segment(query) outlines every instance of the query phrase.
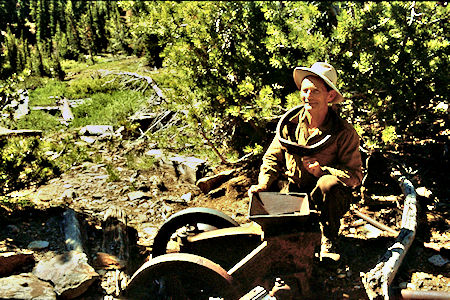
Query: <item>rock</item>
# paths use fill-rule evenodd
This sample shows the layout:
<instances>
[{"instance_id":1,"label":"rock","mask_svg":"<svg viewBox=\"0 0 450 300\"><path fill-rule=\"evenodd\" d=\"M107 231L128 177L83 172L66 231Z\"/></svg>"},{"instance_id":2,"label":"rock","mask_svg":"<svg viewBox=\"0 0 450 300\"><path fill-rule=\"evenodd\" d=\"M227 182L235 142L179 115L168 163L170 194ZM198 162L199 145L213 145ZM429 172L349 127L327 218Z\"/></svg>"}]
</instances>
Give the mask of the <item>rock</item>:
<instances>
[{"instance_id":1,"label":"rock","mask_svg":"<svg viewBox=\"0 0 450 300\"><path fill-rule=\"evenodd\" d=\"M370 224L365 224L364 227L365 233L367 238L376 238L382 235L383 231Z\"/></svg>"},{"instance_id":2,"label":"rock","mask_svg":"<svg viewBox=\"0 0 450 300\"><path fill-rule=\"evenodd\" d=\"M88 136L82 136L79 138L88 144L92 144L97 141L95 140L97 139Z\"/></svg>"},{"instance_id":3,"label":"rock","mask_svg":"<svg viewBox=\"0 0 450 300\"><path fill-rule=\"evenodd\" d=\"M181 196L180 199L187 203L189 203L192 199L192 193L190 192L188 193L187 193Z\"/></svg>"},{"instance_id":4,"label":"rock","mask_svg":"<svg viewBox=\"0 0 450 300\"><path fill-rule=\"evenodd\" d=\"M33 252L29 252L19 253L14 252L10 252L0 253L0 276L8 276L12 274L12 273L25 265L34 264L35 260L34 257Z\"/></svg>"},{"instance_id":5,"label":"rock","mask_svg":"<svg viewBox=\"0 0 450 300\"><path fill-rule=\"evenodd\" d=\"M16 234L20 232L20 229L15 225L9 224L11 225L7 225L7 227L8 231L12 234Z\"/></svg>"},{"instance_id":6,"label":"rock","mask_svg":"<svg viewBox=\"0 0 450 300\"><path fill-rule=\"evenodd\" d=\"M45 300L49 300L56 299L56 295L51 284L47 282L41 280L34 275L30 273L21 273L23 274L10 276L8 277L0 278L0 299L22 299Z\"/></svg>"},{"instance_id":7,"label":"rock","mask_svg":"<svg viewBox=\"0 0 450 300\"><path fill-rule=\"evenodd\" d=\"M232 177L236 170L232 169L233 170L228 170L221 172L218 174L211 176L202 178L197 181L196 184L200 189L202 192L206 194L212 190L218 187Z\"/></svg>"},{"instance_id":8,"label":"rock","mask_svg":"<svg viewBox=\"0 0 450 300\"><path fill-rule=\"evenodd\" d=\"M142 232L146 234L151 236L156 235L157 231L158 233L158 228L152 227L146 227L142 229Z\"/></svg>"},{"instance_id":9,"label":"rock","mask_svg":"<svg viewBox=\"0 0 450 300\"><path fill-rule=\"evenodd\" d=\"M206 161L204 160L193 157L184 157L176 156L169 159L172 163L174 168L175 168L175 172L177 176L181 181L193 184L198 180L197 176L201 171L205 169L206 165Z\"/></svg>"},{"instance_id":10,"label":"rock","mask_svg":"<svg viewBox=\"0 0 450 300\"><path fill-rule=\"evenodd\" d=\"M86 135L92 135L99 136L107 134L105 135L111 135L114 133L113 128L112 126L108 125L88 125L80 129L79 134L83 136Z\"/></svg>"},{"instance_id":11,"label":"rock","mask_svg":"<svg viewBox=\"0 0 450 300\"><path fill-rule=\"evenodd\" d=\"M146 152L145 151L145 155L152 156L156 158L160 158L163 157L163 151L159 149L152 149L150 150Z\"/></svg>"},{"instance_id":12,"label":"rock","mask_svg":"<svg viewBox=\"0 0 450 300\"><path fill-rule=\"evenodd\" d=\"M81 252L83 252L83 248L80 227L80 225L76 216L75 212L71 209L67 209L63 214L63 222L62 222L65 239L66 247L69 251L74 250Z\"/></svg>"},{"instance_id":13,"label":"rock","mask_svg":"<svg viewBox=\"0 0 450 300\"><path fill-rule=\"evenodd\" d=\"M150 198L148 194L149 193L147 193L140 191L135 191L127 194L128 198L130 201L134 201L140 199L146 199Z\"/></svg>"},{"instance_id":14,"label":"rock","mask_svg":"<svg viewBox=\"0 0 450 300\"><path fill-rule=\"evenodd\" d=\"M151 176L149 180L152 186L156 186L160 191L166 191L168 190L164 183L160 177L153 175L155 176Z\"/></svg>"},{"instance_id":15,"label":"rock","mask_svg":"<svg viewBox=\"0 0 450 300\"><path fill-rule=\"evenodd\" d=\"M58 296L64 299L72 299L83 294L87 289L99 276L91 266L87 262L87 257L85 253L81 253L77 251L70 251L70 252L56 256L48 260L41 260L34 269L33 272L39 279L52 282L54 286L54 290Z\"/></svg>"},{"instance_id":16,"label":"rock","mask_svg":"<svg viewBox=\"0 0 450 300\"><path fill-rule=\"evenodd\" d=\"M78 197L77 196L76 192L72 189L68 189L64 191L61 197L61 199L66 200L73 200Z\"/></svg>"},{"instance_id":17,"label":"rock","mask_svg":"<svg viewBox=\"0 0 450 300\"><path fill-rule=\"evenodd\" d=\"M429 258L428 259L429 262L436 266L441 267L442 267L448 263L449 261L448 259L441 256L442 255L436 254L438 255L434 255Z\"/></svg>"},{"instance_id":18,"label":"rock","mask_svg":"<svg viewBox=\"0 0 450 300\"><path fill-rule=\"evenodd\" d=\"M35 250L39 250L47 248L49 246L49 242L47 241L32 241L32 242L28 244L27 248L30 249Z\"/></svg>"},{"instance_id":19,"label":"rock","mask_svg":"<svg viewBox=\"0 0 450 300\"><path fill-rule=\"evenodd\" d=\"M126 265L124 261L120 260L117 256L110 254L102 252L98 252L93 262L94 267L97 269L104 269L108 270L113 269L123 269Z\"/></svg>"}]
</instances>

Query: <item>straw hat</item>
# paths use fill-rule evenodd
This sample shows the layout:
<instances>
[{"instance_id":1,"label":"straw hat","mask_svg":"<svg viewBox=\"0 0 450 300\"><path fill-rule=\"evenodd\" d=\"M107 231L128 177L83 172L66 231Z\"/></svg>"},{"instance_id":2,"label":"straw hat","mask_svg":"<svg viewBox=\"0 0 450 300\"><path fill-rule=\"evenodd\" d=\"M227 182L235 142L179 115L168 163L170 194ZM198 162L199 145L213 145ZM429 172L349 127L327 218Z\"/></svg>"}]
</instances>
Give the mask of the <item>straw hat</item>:
<instances>
[{"instance_id":1,"label":"straw hat","mask_svg":"<svg viewBox=\"0 0 450 300\"><path fill-rule=\"evenodd\" d=\"M299 89L301 88L301 84L303 80L306 76L313 75L318 76L324 80L327 85L337 92L336 97L330 103L334 104L342 102L345 99L335 85L337 81L337 72L333 66L325 62L316 62L310 68L304 67L296 67L293 73L293 77L296 84Z\"/></svg>"}]
</instances>

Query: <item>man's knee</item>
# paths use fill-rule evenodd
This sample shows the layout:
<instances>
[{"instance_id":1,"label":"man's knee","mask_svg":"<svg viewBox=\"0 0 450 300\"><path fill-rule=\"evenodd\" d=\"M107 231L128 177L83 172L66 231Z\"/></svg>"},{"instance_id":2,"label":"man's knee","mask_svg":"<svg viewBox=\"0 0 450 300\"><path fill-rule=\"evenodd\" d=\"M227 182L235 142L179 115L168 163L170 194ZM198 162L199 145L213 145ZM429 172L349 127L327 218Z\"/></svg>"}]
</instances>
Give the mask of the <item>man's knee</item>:
<instances>
[{"instance_id":1,"label":"man's knee","mask_svg":"<svg viewBox=\"0 0 450 300\"><path fill-rule=\"evenodd\" d=\"M327 194L333 187L337 186L342 185L342 183L336 176L332 175L325 175L321 177L320 177L318 181L316 186L321 190L322 194Z\"/></svg>"}]
</instances>

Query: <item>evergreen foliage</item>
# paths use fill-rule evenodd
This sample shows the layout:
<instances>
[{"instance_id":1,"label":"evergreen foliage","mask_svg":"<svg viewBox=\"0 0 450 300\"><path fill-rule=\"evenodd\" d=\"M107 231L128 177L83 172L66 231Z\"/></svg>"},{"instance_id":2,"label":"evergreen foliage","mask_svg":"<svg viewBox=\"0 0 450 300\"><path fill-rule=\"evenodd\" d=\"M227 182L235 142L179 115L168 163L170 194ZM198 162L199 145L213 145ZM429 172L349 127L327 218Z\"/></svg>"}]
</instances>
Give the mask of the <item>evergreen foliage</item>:
<instances>
[{"instance_id":1,"label":"evergreen foliage","mask_svg":"<svg viewBox=\"0 0 450 300\"><path fill-rule=\"evenodd\" d=\"M266 129L283 110L298 103L298 94L292 78L292 71L295 66L307 66L318 60L332 62L338 70L340 80L338 86L348 100L342 107L344 111L350 106L353 120L379 120L382 127L394 126L396 133L417 134L412 125L426 118L425 108L434 103L445 101L448 90L448 25L449 9L446 2L428 1L356 2L302 1L143 1L4 0L0 2L0 41L1 45L0 76L4 79L27 68L37 75L63 79L65 75L61 62L67 58L95 64L95 55L105 53L146 56L148 65L168 69L166 80L159 83L173 106L188 107L190 124L199 124L221 143L240 151L268 136Z\"/></svg>"}]
</instances>

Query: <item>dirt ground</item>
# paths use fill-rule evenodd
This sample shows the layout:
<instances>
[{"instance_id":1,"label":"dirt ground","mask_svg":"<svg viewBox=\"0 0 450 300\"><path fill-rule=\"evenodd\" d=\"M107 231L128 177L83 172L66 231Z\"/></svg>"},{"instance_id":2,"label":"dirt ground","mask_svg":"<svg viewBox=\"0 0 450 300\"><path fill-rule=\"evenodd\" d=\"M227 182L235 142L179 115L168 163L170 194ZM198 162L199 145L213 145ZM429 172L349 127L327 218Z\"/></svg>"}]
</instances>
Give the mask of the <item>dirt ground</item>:
<instances>
[{"instance_id":1,"label":"dirt ground","mask_svg":"<svg viewBox=\"0 0 450 300\"><path fill-rule=\"evenodd\" d=\"M248 215L249 200L246 194L248 187L255 182L257 166L246 166L231 180L225 183L216 195L204 195L197 186L178 180L172 173L160 168L138 172L127 167L125 151L131 147L127 141L117 141L121 146L112 151L100 142L91 145L91 152L101 154L105 162L113 165L119 175L117 181L111 181L105 164L85 163L72 169L42 186L16 192L12 196L30 199L36 204L36 209L14 212L2 209L2 223L8 224L0 230L0 251L16 251L26 248L31 241L38 240L52 241L47 249L35 252L38 259L64 251L64 242L59 224L62 211L70 207L86 220L81 223L88 235L91 259L100 248L101 224L105 211L112 206L120 207L127 213L129 226L137 230L141 260L151 253L153 239L159 228L171 214L189 207L208 207L218 209L242 224L249 222ZM419 224L416 236L392 285L417 290L434 290L450 292L450 263L438 267L428 260L435 255L440 255L445 259L450 258L450 240L447 191L436 192L438 186L448 180L428 171L428 173L415 173L413 180L420 187L425 187L425 191L433 191L432 195L423 192L417 196L420 204ZM310 282L313 299L368 299L359 273L370 271L396 238L372 230L352 212L347 212L342 221L339 245L341 260L336 264L326 264L316 261ZM400 230L403 197L398 185L382 178L373 179L369 187L366 201L362 201L359 190L355 192L354 208L374 218L395 230ZM100 281L79 299L102 299L107 295L113 299ZM404 157L407 163L421 164L416 157ZM132 192L143 191L145 196L132 200ZM187 193L192 193L187 201L180 201ZM433 180L429 174L436 176Z\"/></svg>"}]
</instances>

